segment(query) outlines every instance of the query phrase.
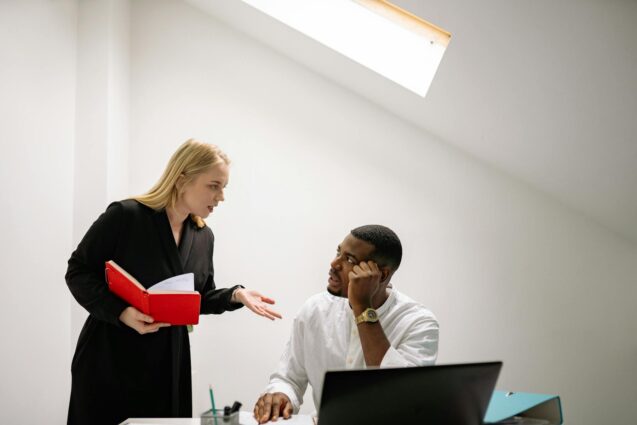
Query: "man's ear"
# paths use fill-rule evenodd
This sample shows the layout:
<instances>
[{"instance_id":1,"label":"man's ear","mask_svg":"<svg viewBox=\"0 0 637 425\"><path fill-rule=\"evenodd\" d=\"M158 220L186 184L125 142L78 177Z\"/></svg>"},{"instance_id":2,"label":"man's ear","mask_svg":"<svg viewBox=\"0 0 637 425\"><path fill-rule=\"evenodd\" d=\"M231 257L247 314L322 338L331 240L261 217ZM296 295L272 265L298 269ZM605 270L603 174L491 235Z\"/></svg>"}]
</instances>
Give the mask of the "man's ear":
<instances>
[{"instance_id":1,"label":"man's ear","mask_svg":"<svg viewBox=\"0 0 637 425\"><path fill-rule=\"evenodd\" d=\"M388 281L391 276L392 272L390 268L388 267L382 267L380 268L381 274L381 282L385 282Z\"/></svg>"}]
</instances>

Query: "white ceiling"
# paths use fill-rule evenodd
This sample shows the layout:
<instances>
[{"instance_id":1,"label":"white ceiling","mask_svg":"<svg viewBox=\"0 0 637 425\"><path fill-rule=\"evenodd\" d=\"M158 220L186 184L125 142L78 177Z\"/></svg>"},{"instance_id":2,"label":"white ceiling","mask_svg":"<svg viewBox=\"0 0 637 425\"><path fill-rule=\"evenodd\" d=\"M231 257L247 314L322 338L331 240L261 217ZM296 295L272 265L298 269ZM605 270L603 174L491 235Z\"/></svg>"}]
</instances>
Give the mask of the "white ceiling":
<instances>
[{"instance_id":1,"label":"white ceiling","mask_svg":"<svg viewBox=\"0 0 637 425\"><path fill-rule=\"evenodd\" d=\"M544 192L632 242L637 242L637 1L631 0L483 0L393 0L396 4L451 32L452 40L426 98L421 98L237 0L187 0L188 2L318 73L357 93L407 121Z\"/></svg>"}]
</instances>

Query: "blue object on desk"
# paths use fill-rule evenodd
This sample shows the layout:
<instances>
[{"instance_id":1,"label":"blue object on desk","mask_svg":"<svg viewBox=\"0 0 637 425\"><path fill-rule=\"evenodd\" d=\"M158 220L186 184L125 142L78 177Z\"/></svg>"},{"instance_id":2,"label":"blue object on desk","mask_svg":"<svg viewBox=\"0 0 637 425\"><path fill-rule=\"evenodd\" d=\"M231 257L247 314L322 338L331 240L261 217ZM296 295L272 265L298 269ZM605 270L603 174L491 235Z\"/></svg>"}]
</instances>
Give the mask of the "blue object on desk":
<instances>
[{"instance_id":1,"label":"blue object on desk","mask_svg":"<svg viewBox=\"0 0 637 425\"><path fill-rule=\"evenodd\" d=\"M516 416L547 420L552 424L562 424L563 420L560 399L558 395L553 395L530 393L498 391L494 391L491 398L484 420L485 424L492 423L497 423Z\"/></svg>"}]
</instances>

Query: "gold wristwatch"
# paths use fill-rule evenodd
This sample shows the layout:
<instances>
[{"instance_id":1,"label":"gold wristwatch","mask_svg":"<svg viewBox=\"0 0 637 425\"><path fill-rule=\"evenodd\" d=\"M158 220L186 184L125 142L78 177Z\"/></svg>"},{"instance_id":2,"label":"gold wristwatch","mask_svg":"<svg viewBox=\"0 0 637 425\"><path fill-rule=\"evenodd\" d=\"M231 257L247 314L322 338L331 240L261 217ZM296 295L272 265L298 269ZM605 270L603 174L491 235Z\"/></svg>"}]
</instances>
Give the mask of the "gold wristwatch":
<instances>
[{"instance_id":1,"label":"gold wristwatch","mask_svg":"<svg viewBox=\"0 0 637 425\"><path fill-rule=\"evenodd\" d=\"M355 318L355 321L357 325L364 322L373 323L378 322L378 316L376 310L372 308L368 308L365 310L359 315Z\"/></svg>"}]
</instances>

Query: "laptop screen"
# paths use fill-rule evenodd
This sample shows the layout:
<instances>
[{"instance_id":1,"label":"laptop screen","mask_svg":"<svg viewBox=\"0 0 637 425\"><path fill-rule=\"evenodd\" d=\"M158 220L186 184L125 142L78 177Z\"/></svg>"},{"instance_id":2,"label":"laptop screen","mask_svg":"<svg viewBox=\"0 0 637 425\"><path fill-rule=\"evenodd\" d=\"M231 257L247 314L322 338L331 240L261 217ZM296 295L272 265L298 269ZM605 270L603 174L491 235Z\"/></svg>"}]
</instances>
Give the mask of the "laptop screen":
<instances>
[{"instance_id":1,"label":"laptop screen","mask_svg":"<svg viewBox=\"0 0 637 425\"><path fill-rule=\"evenodd\" d=\"M502 365L501 361L488 363L456 364L433 366L352 370L328 371L325 375L318 420L318 425L365 425L412 424L477 425L482 424L490 398L494 389Z\"/></svg>"}]
</instances>

